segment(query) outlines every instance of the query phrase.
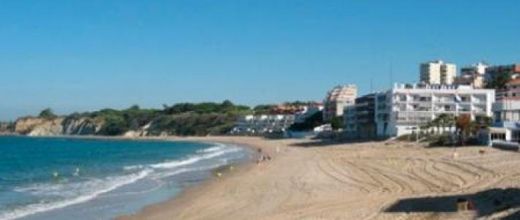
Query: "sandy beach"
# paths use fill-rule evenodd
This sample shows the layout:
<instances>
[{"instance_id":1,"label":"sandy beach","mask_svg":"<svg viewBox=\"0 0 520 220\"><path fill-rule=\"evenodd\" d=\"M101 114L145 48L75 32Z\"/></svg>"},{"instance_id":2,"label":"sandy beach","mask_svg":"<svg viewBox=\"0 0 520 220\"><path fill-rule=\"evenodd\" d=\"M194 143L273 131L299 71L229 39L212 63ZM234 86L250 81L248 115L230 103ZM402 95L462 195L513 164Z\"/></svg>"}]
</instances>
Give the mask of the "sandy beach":
<instances>
[{"instance_id":1,"label":"sandy beach","mask_svg":"<svg viewBox=\"0 0 520 220\"><path fill-rule=\"evenodd\" d=\"M220 178L215 177L198 186L190 188L179 196L169 201L147 207L135 215L122 217L119 219L476 219L493 219L497 218L516 219L520 216L520 189L520 153L500 150L484 147L442 148L426 148L412 143L394 142L374 142L343 144L324 143L307 140L269 140L252 137L205 137L203 138L169 138L176 140L230 142L263 149L273 159L258 164L254 162L226 172ZM474 207L474 211L456 211L456 201L461 198L469 199Z\"/></svg>"}]
</instances>

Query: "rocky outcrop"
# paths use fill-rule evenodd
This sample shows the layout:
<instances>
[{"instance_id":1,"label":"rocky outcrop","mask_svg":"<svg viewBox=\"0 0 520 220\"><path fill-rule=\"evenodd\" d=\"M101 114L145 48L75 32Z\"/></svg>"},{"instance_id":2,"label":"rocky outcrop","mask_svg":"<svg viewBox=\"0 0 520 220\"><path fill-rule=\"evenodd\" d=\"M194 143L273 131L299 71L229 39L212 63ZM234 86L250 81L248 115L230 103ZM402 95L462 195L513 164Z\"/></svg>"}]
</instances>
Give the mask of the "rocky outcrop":
<instances>
[{"instance_id":1,"label":"rocky outcrop","mask_svg":"<svg viewBox=\"0 0 520 220\"><path fill-rule=\"evenodd\" d=\"M42 118L30 117L24 117L26 118L21 118L16 121L15 123L15 127L14 131L17 133L25 135L28 134L34 130L35 128L40 126L46 122L47 120Z\"/></svg>"},{"instance_id":2,"label":"rocky outcrop","mask_svg":"<svg viewBox=\"0 0 520 220\"><path fill-rule=\"evenodd\" d=\"M26 117L18 119L14 124L14 132L18 134L30 136L49 136L72 135L102 135L102 129L105 123L104 119L78 116L70 116L68 117L58 117L50 119L38 117ZM149 123L136 129L125 132L122 136L131 138L147 136L151 135L150 132L153 122L149 122Z\"/></svg>"},{"instance_id":3,"label":"rocky outcrop","mask_svg":"<svg viewBox=\"0 0 520 220\"><path fill-rule=\"evenodd\" d=\"M123 137L132 138L148 136L149 132L148 131L152 124L151 122L136 130L132 130L128 131L122 135L125 136Z\"/></svg>"},{"instance_id":4,"label":"rocky outcrop","mask_svg":"<svg viewBox=\"0 0 520 220\"><path fill-rule=\"evenodd\" d=\"M69 118L65 119L63 123L62 122L63 128L63 134L66 135L93 135L98 133L101 129L103 125L104 124L102 120L97 120L89 118L83 118L85 117L81 118L77 118L75 119Z\"/></svg>"},{"instance_id":5,"label":"rocky outcrop","mask_svg":"<svg viewBox=\"0 0 520 220\"><path fill-rule=\"evenodd\" d=\"M36 117L27 117L19 119L15 122L15 127L14 131L19 134L31 136L46 136L69 135L93 135L97 134L103 125L103 120L96 120L89 118L67 118L59 117L51 119L48 119Z\"/></svg>"},{"instance_id":6,"label":"rocky outcrop","mask_svg":"<svg viewBox=\"0 0 520 220\"><path fill-rule=\"evenodd\" d=\"M62 126L63 118L57 118L55 119L43 120L41 123L34 126L32 130L26 135L30 136L51 136L62 135L63 128Z\"/></svg>"}]
</instances>

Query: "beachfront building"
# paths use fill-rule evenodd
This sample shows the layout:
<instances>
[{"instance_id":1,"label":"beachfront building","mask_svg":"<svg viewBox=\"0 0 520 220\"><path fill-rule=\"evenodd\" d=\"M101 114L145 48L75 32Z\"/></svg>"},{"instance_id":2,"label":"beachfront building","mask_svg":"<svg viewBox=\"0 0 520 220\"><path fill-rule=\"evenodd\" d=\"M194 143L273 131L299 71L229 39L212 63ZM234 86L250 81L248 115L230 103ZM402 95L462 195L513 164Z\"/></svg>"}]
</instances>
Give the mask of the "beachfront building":
<instances>
[{"instance_id":1,"label":"beachfront building","mask_svg":"<svg viewBox=\"0 0 520 220\"><path fill-rule=\"evenodd\" d=\"M513 144L517 146L520 141L520 79L514 79L507 83L505 89L497 89L496 101L493 105L494 121L493 126L490 130L490 144L494 145L499 144Z\"/></svg>"},{"instance_id":2,"label":"beachfront building","mask_svg":"<svg viewBox=\"0 0 520 220\"><path fill-rule=\"evenodd\" d=\"M475 88L484 88L485 84L485 78L486 70L488 67L488 65L482 62L480 62L470 66L464 67L461 68L461 72L460 76L456 77L454 81L454 84L463 85L467 85L471 86Z\"/></svg>"},{"instance_id":3,"label":"beachfront building","mask_svg":"<svg viewBox=\"0 0 520 220\"><path fill-rule=\"evenodd\" d=\"M372 139L377 137L375 118L375 101L376 93L372 93L356 98L354 105L347 106L344 110L343 118L344 120L344 133L346 138L353 139Z\"/></svg>"},{"instance_id":4,"label":"beachfront building","mask_svg":"<svg viewBox=\"0 0 520 220\"><path fill-rule=\"evenodd\" d=\"M293 124L295 120L295 116L292 114L285 114L287 115L280 114L275 115L248 115L240 117L233 128L230 133L237 135L260 135L279 132L284 132Z\"/></svg>"},{"instance_id":5,"label":"beachfront building","mask_svg":"<svg viewBox=\"0 0 520 220\"><path fill-rule=\"evenodd\" d=\"M396 84L393 89L380 93L376 93L374 98L375 102L375 123L378 137L390 137L399 136L412 133L441 114L450 114L456 116L467 114L473 119L479 116L492 117L492 104L495 100L495 91L490 89L475 89L470 86L454 85L403 84Z\"/></svg>"},{"instance_id":6,"label":"beachfront building","mask_svg":"<svg viewBox=\"0 0 520 220\"><path fill-rule=\"evenodd\" d=\"M342 86L337 86L328 92L326 97L324 101L323 117L324 121L329 121L335 117L342 116L344 109L346 106L354 104L357 96L357 85L344 85Z\"/></svg>"},{"instance_id":7,"label":"beachfront building","mask_svg":"<svg viewBox=\"0 0 520 220\"><path fill-rule=\"evenodd\" d=\"M438 61L433 61L420 64L420 82L428 84L446 84L448 85L453 83L456 76L457 70L455 64L447 63L441 60L436 60Z\"/></svg>"}]
</instances>

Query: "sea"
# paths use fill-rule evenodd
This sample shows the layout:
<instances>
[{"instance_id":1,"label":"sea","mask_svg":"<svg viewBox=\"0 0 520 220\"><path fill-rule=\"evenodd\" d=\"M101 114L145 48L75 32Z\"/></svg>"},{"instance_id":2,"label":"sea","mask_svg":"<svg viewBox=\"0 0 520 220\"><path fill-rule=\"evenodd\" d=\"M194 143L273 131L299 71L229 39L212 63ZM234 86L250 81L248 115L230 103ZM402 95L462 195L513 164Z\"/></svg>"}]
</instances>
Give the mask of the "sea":
<instances>
[{"instance_id":1,"label":"sea","mask_svg":"<svg viewBox=\"0 0 520 220\"><path fill-rule=\"evenodd\" d=\"M2 136L0 140L0 219L50 219L54 220L67 219L112 219L118 216L135 213L146 206L164 201L176 196L185 188L197 184L211 176L214 169L225 165L241 163L250 159L252 152L246 148L229 144L173 141L123 140L64 138L43 138L12 136Z\"/></svg>"}]
</instances>

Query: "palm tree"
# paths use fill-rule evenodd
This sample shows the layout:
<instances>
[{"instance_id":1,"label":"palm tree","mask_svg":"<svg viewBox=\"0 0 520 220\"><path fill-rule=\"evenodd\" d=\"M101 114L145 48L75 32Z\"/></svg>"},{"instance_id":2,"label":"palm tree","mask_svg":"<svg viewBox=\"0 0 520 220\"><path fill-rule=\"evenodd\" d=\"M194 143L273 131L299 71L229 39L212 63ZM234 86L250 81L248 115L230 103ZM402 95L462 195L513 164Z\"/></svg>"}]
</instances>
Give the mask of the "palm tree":
<instances>
[{"instance_id":1,"label":"palm tree","mask_svg":"<svg viewBox=\"0 0 520 220\"><path fill-rule=\"evenodd\" d=\"M431 127L435 127L436 128L435 132L436 134L440 133L441 122L439 118L440 117L438 117L434 119L429 122L429 124Z\"/></svg>"},{"instance_id":2,"label":"palm tree","mask_svg":"<svg viewBox=\"0 0 520 220\"><path fill-rule=\"evenodd\" d=\"M441 133L441 126L442 128L442 133L445 133L447 127L450 128L454 126L455 124L455 119L453 115L443 113L438 116L427 124L431 127L436 127L437 129L437 133Z\"/></svg>"},{"instance_id":3,"label":"palm tree","mask_svg":"<svg viewBox=\"0 0 520 220\"><path fill-rule=\"evenodd\" d=\"M448 127L449 128L453 127L455 124L455 119L453 115L450 114L446 114L444 113L438 116L439 119L443 128L443 133L445 133L445 129Z\"/></svg>"},{"instance_id":4,"label":"palm tree","mask_svg":"<svg viewBox=\"0 0 520 220\"><path fill-rule=\"evenodd\" d=\"M487 129L491 126L492 122L492 118L487 116L477 116L475 119L475 121L472 121L471 128L471 133L475 135L476 134L481 130L483 129Z\"/></svg>"},{"instance_id":5,"label":"palm tree","mask_svg":"<svg viewBox=\"0 0 520 220\"><path fill-rule=\"evenodd\" d=\"M467 114L465 114L458 116L456 119L456 123L457 133L458 133L461 140L461 143L464 144L465 140L470 133L472 127L471 116Z\"/></svg>"}]
</instances>

